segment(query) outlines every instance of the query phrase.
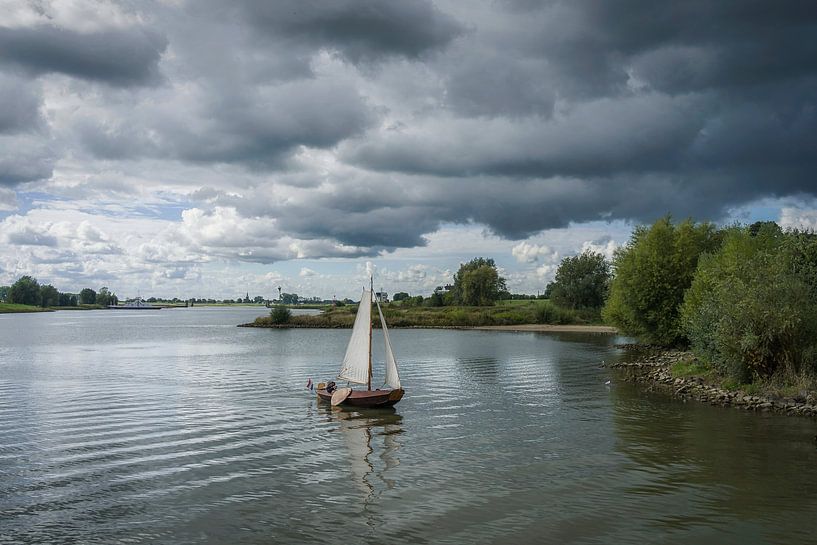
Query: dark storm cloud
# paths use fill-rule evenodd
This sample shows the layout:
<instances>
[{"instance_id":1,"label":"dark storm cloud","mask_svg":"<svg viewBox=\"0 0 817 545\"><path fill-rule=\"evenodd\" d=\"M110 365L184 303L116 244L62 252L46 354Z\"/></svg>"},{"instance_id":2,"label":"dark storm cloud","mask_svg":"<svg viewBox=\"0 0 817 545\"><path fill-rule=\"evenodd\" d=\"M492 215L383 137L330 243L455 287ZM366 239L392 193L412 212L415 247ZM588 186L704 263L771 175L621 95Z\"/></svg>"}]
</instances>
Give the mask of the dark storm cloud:
<instances>
[{"instance_id":1,"label":"dark storm cloud","mask_svg":"<svg viewBox=\"0 0 817 545\"><path fill-rule=\"evenodd\" d=\"M432 203L432 196L426 193L425 185L416 184L422 193L413 194L408 185L398 184L385 184L381 177L363 177L340 179L332 175L327 182L334 190L313 193L306 201L280 199L274 187L258 187L243 195L228 194L209 188L197 192L193 198L205 201L211 206L233 208L244 218L274 218L277 229L293 237L308 240L338 240L347 245L370 249L360 255L371 255L381 248L410 247L426 244L421 235L438 229L440 218L448 213L449 207Z\"/></svg>"},{"instance_id":2,"label":"dark storm cloud","mask_svg":"<svg viewBox=\"0 0 817 545\"><path fill-rule=\"evenodd\" d=\"M39 90L34 84L23 79L0 73L0 123L0 134L18 133L38 128L43 125L39 110L42 100Z\"/></svg>"},{"instance_id":3,"label":"dark storm cloud","mask_svg":"<svg viewBox=\"0 0 817 545\"><path fill-rule=\"evenodd\" d=\"M424 245L423 234L435 231L440 225L440 212L447 212L425 204L415 206L405 204L392 206L364 207L360 210L351 212L340 210L329 203L316 204L306 207L296 207L282 211L278 218L279 226L286 231L302 238L329 238L341 241L349 245L372 248L370 255L381 249L393 249L399 247L411 247Z\"/></svg>"},{"instance_id":4,"label":"dark storm cloud","mask_svg":"<svg viewBox=\"0 0 817 545\"><path fill-rule=\"evenodd\" d=\"M459 221L464 214L508 237L524 236L542 229L602 218L648 220L667 212L716 219L731 208L765 196L816 194L817 146L817 7L807 3L732 2L659 2L634 0L622 3L586 2L513 2L508 13L495 13L497 21L487 21L485 13L452 54L437 61L436 68L446 74L448 117L427 117L393 130L379 130L341 145L341 157L361 168L385 173L444 178L435 182L459 203L442 212L445 221ZM473 177L467 188L462 177Z\"/></svg>"},{"instance_id":5,"label":"dark storm cloud","mask_svg":"<svg viewBox=\"0 0 817 545\"><path fill-rule=\"evenodd\" d=\"M397 2L384 2L377 0L339 0L328 2L309 0L280 0L273 2L262 0L248 0L241 3L252 26L274 39L283 39L296 43L337 51L354 62L372 60L395 55L416 58L436 49L442 48L463 31L463 27L451 17L438 9L433 2L426 0L404 0Z\"/></svg>"},{"instance_id":6,"label":"dark storm cloud","mask_svg":"<svg viewBox=\"0 0 817 545\"><path fill-rule=\"evenodd\" d=\"M517 54L547 59L563 78L554 85L577 94L611 95L622 91L631 70L648 81L653 88L674 92L711 87L749 84L812 73L816 65L814 32L817 21L817 6L807 2L768 2L761 0L694 0L686 2L627 0L620 2L601 2L590 0L580 0L572 2L525 2L527 9L513 13L519 25L518 31L497 36L495 42L515 49Z\"/></svg>"},{"instance_id":7,"label":"dark storm cloud","mask_svg":"<svg viewBox=\"0 0 817 545\"><path fill-rule=\"evenodd\" d=\"M52 174L57 155L47 142L36 136L22 135L0 135L0 186L11 186L22 183L45 179L49 178Z\"/></svg>"},{"instance_id":8,"label":"dark storm cloud","mask_svg":"<svg viewBox=\"0 0 817 545\"><path fill-rule=\"evenodd\" d=\"M599 219L650 220L665 213L717 220L731 208L766 197L816 195L817 184L817 3L748 0L624 1L438 0L243 1L234 3L202 2L146 4L139 15L145 26L87 32L49 25L0 29L0 69L14 74L0 81L0 99L16 104L0 113L0 183L8 185L50 176L58 148L74 163L109 167L121 161L136 172L142 161L168 166L167 178L189 186L202 211L190 229L223 233L217 244L247 261L285 259L296 251L288 246L265 248L268 224L280 239L293 239L313 257L357 254L424 244L423 236L448 223L477 223L512 239L546 229ZM52 72L111 84L90 86L79 81L54 90ZM259 226L254 236L231 240L243 221ZM54 93L44 103L32 81ZM57 142L49 141L42 124L52 123ZM195 177L214 164L205 181Z\"/></svg>"},{"instance_id":9,"label":"dark storm cloud","mask_svg":"<svg viewBox=\"0 0 817 545\"><path fill-rule=\"evenodd\" d=\"M501 55L496 51L484 51L477 55L472 50L462 53L460 60L452 66L447 75L446 103L458 114L467 117L492 116L522 117L530 115L551 116L556 98L556 92L549 83L548 65L540 59L528 59L510 58Z\"/></svg>"},{"instance_id":10,"label":"dark storm cloud","mask_svg":"<svg viewBox=\"0 0 817 545\"><path fill-rule=\"evenodd\" d=\"M308 146L318 148L329 147L344 139L360 133L370 124L372 116L355 90L347 85L329 85L313 80L302 80L239 96L220 97L210 106L215 124L213 134L168 140L168 145L177 142L178 153L189 160L198 161L243 162L250 165L277 164L285 153L298 146Z\"/></svg>"},{"instance_id":11,"label":"dark storm cloud","mask_svg":"<svg viewBox=\"0 0 817 545\"><path fill-rule=\"evenodd\" d=\"M327 198L319 200L304 207L296 206L279 210L278 221L281 228L295 236L308 239L315 238L329 238L339 240L349 245L373 248L373 252L380 248L390 249L425 245L422 234L436 231L448 211L444 208L427 203L400 202L383 199L378 203L372 202L366 205L337 207L337 199Z\"/></svg>"},{"instance_id":12,"label":"dark storm cloud","mask_svg":"<svg viewBox=\"0 0 817 545\"><path fill-rule=\"evenodd\" d=\"M250 89L232 89L221 91L205 88L193 103L182 103L170 107L166 104L149 104L130 118L101 119L93 115L77 119L75 130L79 141L96 157L107 159L150 157L194 162L242 164L252 169L268 169L281 167L289 153L301 146L320 148L332 146L342 140L361 133L375 118L355 89L349 85L307 79Z\"/></svg>"},{"instance_id":13,"label":"dark storm cloud","mask_svg":"<svg viewBox=\"0 0 817 545\"><path fill-rule=\"evenodd\" d=\"M41 114L42 96L39 87L35 82L0 72L0 186L9 186L50 177L56 157L49 143L47 125Z\"/></svg>"},{"instance_id":14,"label":"dark storm cloud","mask_svg":"<svg viewBox=\"0 0 817 545\"><path fill-rule=\"evenodd\" d=\"M60 73L79 78L104 82L117 86L152 84L159 80L158 61L167 44L167 40L160 34L146 29L121 29L84 33L49 25L40 25L32 27L12 28L0 27L0 63L17 67L34 74Z\"/></svg>"},{"instance_id":15,"label":"dark storm cloud","mask_svg":"<svg viewBox=\"0 0 817 545\"><path fill-rule=\"evenodd\" d=\"M697 137L710 107L706 101L691 97L675 99L659 94L615 100L601 100L582 104L569 113L547 122L537 119L518 120L496 119L490 121L453 119L430 123L418 130L392 131L350 143L342 149L343 157L371 169L449 176L503 175L517 177L549 178L556 176L589 176L612 175L621 172L679 168L680 155Z\"/></svg>"}]
</instances>

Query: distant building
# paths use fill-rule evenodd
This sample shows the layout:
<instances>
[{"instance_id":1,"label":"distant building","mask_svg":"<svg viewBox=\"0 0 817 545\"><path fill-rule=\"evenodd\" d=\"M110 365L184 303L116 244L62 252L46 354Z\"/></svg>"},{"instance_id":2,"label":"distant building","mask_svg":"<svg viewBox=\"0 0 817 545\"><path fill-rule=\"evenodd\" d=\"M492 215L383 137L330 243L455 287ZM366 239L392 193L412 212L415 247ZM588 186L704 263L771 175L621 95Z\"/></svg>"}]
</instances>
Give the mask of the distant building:
<instances>
[{"instance_id":1,"label":"distant building","mask_svg":"<svg viewBox=\"0 0 817 545\"><path fill-rule=\"evenodd\" d=\"M379 302L383 303L387 303L389 302L388 297L388 293L384 291L380 291L375 293L375 296Z\"/></svg>"}]
</instances>

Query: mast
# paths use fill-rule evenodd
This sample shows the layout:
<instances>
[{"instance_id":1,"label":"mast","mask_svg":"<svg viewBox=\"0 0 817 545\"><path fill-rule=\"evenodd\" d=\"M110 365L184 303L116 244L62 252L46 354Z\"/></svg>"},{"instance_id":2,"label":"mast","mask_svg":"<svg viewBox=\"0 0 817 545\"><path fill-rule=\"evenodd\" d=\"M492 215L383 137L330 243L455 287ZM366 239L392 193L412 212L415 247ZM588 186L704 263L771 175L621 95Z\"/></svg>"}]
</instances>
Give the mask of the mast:
<instances>
[{"instance_id":1,"label":"mast","mask_svg":"<svg viewBox=\"0 0 817 545\"><path fill-rule=\"evenodd\" d=\"M368 363L368 377L367 390L371 390L372 368L372 322L370 318L369 323L369 332ZM370 300L368 303L371 309L371 299L373 296L373 276L370 276Z\"/></svg>"}]
</instances>

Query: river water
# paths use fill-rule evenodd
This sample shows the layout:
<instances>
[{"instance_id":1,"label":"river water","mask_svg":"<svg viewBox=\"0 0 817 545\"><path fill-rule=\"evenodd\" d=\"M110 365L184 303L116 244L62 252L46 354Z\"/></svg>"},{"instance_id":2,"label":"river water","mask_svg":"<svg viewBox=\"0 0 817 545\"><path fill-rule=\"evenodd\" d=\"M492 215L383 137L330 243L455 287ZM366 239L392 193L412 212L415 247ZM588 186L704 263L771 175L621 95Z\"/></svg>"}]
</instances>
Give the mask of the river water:
<instances>
[{"instance_id":1,"label":"river water","mask_svg":"<svg viewBox=\"0 0 817 545\"><path fill-rule=\"evenodd\" d=\"M643 393L600 364L621 358L612 336L435 330L395 330L391 335L407 394L394 411L349 412L320 406L304 386L308 378L332 378L345 349L349 330L271 330L235 328L264 311L250 308L196 308L153 311L94 311L0 316L0 543L512 543L696 543L817 543L817 424L815 420L751 414Z\"/></svg>"}]
</instances>

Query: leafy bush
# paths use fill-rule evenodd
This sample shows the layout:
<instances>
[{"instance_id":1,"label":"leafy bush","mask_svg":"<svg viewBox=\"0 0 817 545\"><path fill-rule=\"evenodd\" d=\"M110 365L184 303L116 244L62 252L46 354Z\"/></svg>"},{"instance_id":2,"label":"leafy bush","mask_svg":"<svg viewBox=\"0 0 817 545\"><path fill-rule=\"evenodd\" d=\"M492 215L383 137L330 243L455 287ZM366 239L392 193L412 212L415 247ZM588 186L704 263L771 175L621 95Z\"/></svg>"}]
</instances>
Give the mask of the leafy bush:
<instances>
[{"instance_id":1,"label":"leafy bush","mask_svg":"<svg viewBox=\"0 0 817 545\"><path fill-rule=\"evenodd\" d=\"M690 219L675 226L668 215L649 227L639 226L634 231L628 244L617 252L613 261L614 275L608 300L602 312L605 321L614 325L624 334L634 336L648 343L669 346L683 343L686 339L680 323L680 306L683 301L684 293L691 285L700 255L716 250L722 237L711 223L694 224Z\"/></svg>"},{"instance_id":2,"label":"leafy bush","mask_svg":"<svg viewBox=\"0 0 817 545\"><path fill-rule=\"evenodd\" d=\"M574 311L557 306L549 302L544 302L537 305L534 315L536 323L543 324L556 324L561 325L568 324L572 324L580 322L577 315Z\"/></svg>"},{"instance_id":3,"label":"leafy bush","mask_svg":"<svg viewBox=\"0 0 817 545\"><path fill-rule=\"evenodd\" d=\"M424 300L424 305L430 307L441 307L444 303L442 295L436 291L431 294L431 296Z\"/></svg>"},{"instance_id":4,"label":"leafy bush","mask_svg":"<svg viewBox=\"0 0 817 545\"><path fill-rule=\"evenodd\" d=\"M277 305L270 311L270 319L273 324L285 324L290 322L292 315L290 309L283 305Z\"/></svg>"},{"instance_id":5,"label":"leafy bush","mask_svg":"<svg viewBox=\"0 0 817 545\"><path fill-rule=\"evenodd\" d=\"M694 350L700 358L725 374L742 382L748 382L781 372L794 376L804 372L817 372L817 241L817 236L800 233L784 233L774 224L763 224L757 228L731 229L718 253L701 258L695 280L687 293L682 310L682 324Z\"/></svg>"}]
</instances>

